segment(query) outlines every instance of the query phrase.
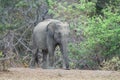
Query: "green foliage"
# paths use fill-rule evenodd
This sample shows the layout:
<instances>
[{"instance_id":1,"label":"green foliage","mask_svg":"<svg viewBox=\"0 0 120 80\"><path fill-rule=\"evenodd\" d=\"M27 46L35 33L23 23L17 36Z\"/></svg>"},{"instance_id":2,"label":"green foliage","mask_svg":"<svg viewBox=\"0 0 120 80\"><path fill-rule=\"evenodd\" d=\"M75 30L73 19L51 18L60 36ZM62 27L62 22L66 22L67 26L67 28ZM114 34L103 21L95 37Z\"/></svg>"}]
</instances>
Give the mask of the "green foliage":
<instances>
[{"instance_id":1,"label":"green foliage","mask_svg":"<svg viewBox=\"0 0 120 80\"><path fill-rule=\"evenodd\" d=\"M120 23L120 17L118 13L115 13L111 12L109 9L104 11L104 15L105 17L100 16L96 16L88 20L89 24L88 22L88 26L86 30L85 28L85 35L87 35L88 40L88 44L92 46L89 46L94 49L95 49L96 46L99 46L102 51L101 53L108 57L108 55L112 55L119 54L120 49L119 51L119 49L120 45L119 47L120 39L119 35L120 33L120 26L119 21Z\"/></svg>"},{"instance_id":2,"label":"green foliage","mask_svg":"<svg viewBox=\"0 0 120 80\"><path fill-rule=\"evenodd\" d=\"M105 61L101 64L104 65L100 68L103 70L120 70L120 58L118 57L113 57L113 58L107 61Z\"/></svg>"},{"instance_id":3,"label":"green foliage","mask_svg":"<svg viewBox=\"0 0 120 80\"><path fill-rule=\"evenodd\" d=\"M51 6L55 5L55 0L46 0L47 3L49 7L53 7Z\"/></svg>"},{"instance_id":4,"label":"green foliage","mask_svg":"<svg viewBox=\"0 0 120 80\"><path fill-rule=\"evenodd\" d=\"M19 7L27 7L29 5L28 2L22 1L20 1L14 6Z\"/></svg>"},{"instance_id":5,"label":"green foliage","mask_svg":"<svg viewBox=\"0 0 120 80\"><path fill-rule=\"evenodd\" d=\"M63 20L73 20L73 18L80 18L81 16L80 17L81 14L84 15L90 14L91 12L95 12L95 3L91 2L87 2L86 4L85 0L81 1L83 2L80 1L79 3L75 3L69 4L66 2L59 2L52 0L47 0L50 8L49 9L49 14L53 14L55 19L56 18Z\"/></svg>"},{"instance_id":6,"label":"green foliage","mask_svg":"<svg viewBox=\"0 0 120 80\"><path fill-rule=\"evenodd\" d=\"M9 6L14 6L14 4L19 0L8 0L10 1L6 0L0 0L0 4L1 6L0 7L5 8Z\"/></svg>"},{"instance_id":7,"label":"green foliage","mask_svg":"<svg viewBox=\"0 0 120 80\"><path fill-rule=\"evenodd\" d=\"M73 14L72 17L72 19L75 11L76 13L75 16L78 15L80 16L77 19L78 23L75 24L75 22L71 23L70 26L72 30L76 30L75 36L84 36L84 41L76 43L71 43L69 47L70 51L70 56L72 59L76 59L78 61L84 59L85 59L84 65L86 64L92 69L99 68L99 65L100 67L102 60L100 59L108 59L108 60L112 57L117 56L115 55L120 56L119 52L120 52L120 33L120 17L119 12L120 10L118 8L119 6L117 7L114 5L107 6L106 8L102 10L104 16L98 15L94 15L93 17L86 17L85 13L86 14L89 14L88 16L90 15L91 12L87 11L88 8L90 8L90 6L86 8L85 5L94 4L92 3L83 3L83 4L82 8L77 5L77 9L76 12L74 8L73 12L72 9L72 7L70 7L71 14ZM98 61L93 59L95 55L97 55ZM74 62L70 64L75 67L77 63L73 64ZM81 63L79 63L79 67L81 67ZM96 9L93 9L93 13L94 11ZM79 14L77 14L77 11L78 11ZM81 35L81 31L83 32ZM81 13L84 12L84 14ZM75 4L77 4L76 2ZM90 11L92 11L91 9ZM81 10L78 10L79 9Z\"/></svg>"},{"instance_id":8,"label":"green foliage","mask_svg":"<svg viewBox=\"0 0 120 80\"><path fill-rule=\"evenodd\" d=\"M3 57L3 53L4 52L0 51L0 57Z\"/></svg>"}]
</instances>

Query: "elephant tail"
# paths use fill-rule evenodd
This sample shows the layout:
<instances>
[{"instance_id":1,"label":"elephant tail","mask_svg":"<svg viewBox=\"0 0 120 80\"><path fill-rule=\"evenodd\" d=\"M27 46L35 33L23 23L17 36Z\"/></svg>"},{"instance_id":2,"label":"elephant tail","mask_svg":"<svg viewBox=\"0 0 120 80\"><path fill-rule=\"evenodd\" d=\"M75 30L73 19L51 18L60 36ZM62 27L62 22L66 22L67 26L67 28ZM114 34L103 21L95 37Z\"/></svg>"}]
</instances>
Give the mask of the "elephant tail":
<instances>
[{"instance_id":1,"label":"elephant tail","mask_svg":"<svg viewBox=\"0 0 120 80\"><path fill-rule=\"evenodd\" d=\"M36 49L37 43L36 45L35 36L36 35L32 34L32 48L35 49Z\"/></svg>"}]
</instances>

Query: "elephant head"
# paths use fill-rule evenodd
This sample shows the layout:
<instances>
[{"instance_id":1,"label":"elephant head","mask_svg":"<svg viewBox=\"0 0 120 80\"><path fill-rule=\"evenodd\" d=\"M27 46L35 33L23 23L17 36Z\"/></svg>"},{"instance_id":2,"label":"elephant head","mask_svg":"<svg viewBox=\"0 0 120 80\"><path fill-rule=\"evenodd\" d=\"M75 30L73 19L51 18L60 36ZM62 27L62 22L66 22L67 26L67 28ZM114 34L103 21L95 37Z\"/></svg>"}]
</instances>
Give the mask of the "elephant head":
<instances>
[{"instance_id":1,"label":"elephant head","mask_svg":"<svg viewBox=\"0 0 120 80\"><path fill-rule=\"evenodd\" d=\"M54 48L53 52L54 51L56 46L58 45L59 46L64 59L64 62L67 70L69 68L68 57L68 51L67 47L68 41L69 32L70 32L69 28L69 24L65 22L52 22L48 24L47 29L47 34L48 38L47 36L48 42L48 46L50 42L51 43L52 41L53 45L53 50ZM50 50L48 47L48 52Z\"/></svg>"},{"instance_id":2,"label":"elephant head","mask_svg":"<svg viewBox=\"0 0 120 80\"><path fill-rule=\"evenodd\" d=\"M52 37L53 39L54 37L54 39L57 43L62 44L62 40L64 42L68 40L69 32L69 23L68 25L65 21L65 23L61 22L50 22L52 23L48 24L47 29L48 35Z\"/></svg>"}]
</instances>

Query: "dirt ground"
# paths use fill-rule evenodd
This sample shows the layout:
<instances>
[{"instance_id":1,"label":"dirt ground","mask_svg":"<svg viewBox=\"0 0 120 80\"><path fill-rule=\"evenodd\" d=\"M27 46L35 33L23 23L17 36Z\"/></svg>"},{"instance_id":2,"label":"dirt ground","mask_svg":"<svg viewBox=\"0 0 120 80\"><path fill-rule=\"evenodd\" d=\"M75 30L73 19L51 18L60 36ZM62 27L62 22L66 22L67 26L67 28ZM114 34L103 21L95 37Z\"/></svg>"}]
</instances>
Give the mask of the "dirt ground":
<instances>
[{"instance_id":1,"label":"dirt ground","mask_svg":"<svg viewBox=\"0 0 120 80\"><path fill-rule=\"evenodd\" d=\"M10 68L9 71L4 72L0 72L0 80L120 80L120 72L114 71L107 71L91 70L71 70L55 69L42 69L38 68L34 69L26 68Z\"/></svg>"}]
</instances>

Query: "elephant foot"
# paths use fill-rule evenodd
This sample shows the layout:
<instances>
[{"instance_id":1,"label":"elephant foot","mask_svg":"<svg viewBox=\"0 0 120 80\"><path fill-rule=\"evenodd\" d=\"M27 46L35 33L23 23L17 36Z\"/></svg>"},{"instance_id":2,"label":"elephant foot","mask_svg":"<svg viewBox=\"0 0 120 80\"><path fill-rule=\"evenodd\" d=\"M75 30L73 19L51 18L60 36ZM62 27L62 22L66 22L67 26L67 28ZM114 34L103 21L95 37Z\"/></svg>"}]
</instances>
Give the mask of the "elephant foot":
<instances>
[{"instance_id":1,"label":"elephant foot","mask_svg":"<svg viewBox=\"0 0 120 80\"><path fill-rule=\"evenodd\" d=\"M70 70L69 64L66 64L65 68L64 66L65 70Z\"/></svg>"},{"instance_id":2,"label":"elephant foot","mask_svg":"<svg viewBox=\"0 0 120 80\"><path fill-rule=\"evenodd\" d=\"M63 66L62 69L66 70L70 70L69 66Z\"/></svg>"},{"instance_id":3,"label":"elephant foot","mask_svg":"<svg viewBox=\"0 0 120 80\"><path fill-rule=\"evenodd\" d=\"M40 67L42 67L42 69L47 69L48 68L46 64L44 64Z\"/></svg>"},{"instance_id":4,"label":"elephant foot","mask_svg":"<svg viewBox=\"0 0 120 80\"><path fill-rule=\"evenodd\" d=\"M65 70L70 70L70 68L65 68Z\"/></svg>"},{"instance_id":5,"label":"elephant foot","mask_svg":"<svg viewBox=\"0 0 120 80\"><path fill-rule=\"evenodd\" d=\"M28 68L35 69L35 67L31 66Z\"/></svg>"},{"instance_id":6,"label":"elephant foot","mask_svg":"<svg viewBox=\"0 0 120 80\"><path fill-rule=\"evenodd\" d=\"M47 67L43 67L42 65L42 69L49 69Z\"/></svg>"},{"instance_id":7,"label":"elephant foot","mask_svg":"<svg viewBox=\"0 0 120 80\"><path fill-rule=\"evenodd\" d=\"M46 69L55 69L55 67L49 67Z\"/></svg>"},{"instance_id":8,"label":"elephant foot","mask_svg":"<svg viewBox=\"0 0 120 80\"><path fill-rule=\"evenodd\" d=\"M42 69L54 69L56 68L52 67L42 66Z\"/></svg>"}]
</instances>

